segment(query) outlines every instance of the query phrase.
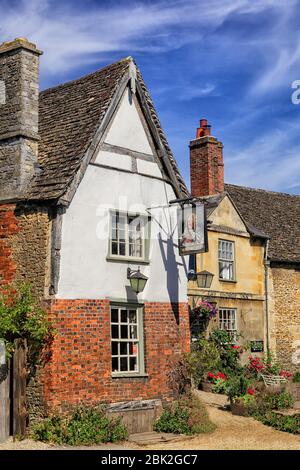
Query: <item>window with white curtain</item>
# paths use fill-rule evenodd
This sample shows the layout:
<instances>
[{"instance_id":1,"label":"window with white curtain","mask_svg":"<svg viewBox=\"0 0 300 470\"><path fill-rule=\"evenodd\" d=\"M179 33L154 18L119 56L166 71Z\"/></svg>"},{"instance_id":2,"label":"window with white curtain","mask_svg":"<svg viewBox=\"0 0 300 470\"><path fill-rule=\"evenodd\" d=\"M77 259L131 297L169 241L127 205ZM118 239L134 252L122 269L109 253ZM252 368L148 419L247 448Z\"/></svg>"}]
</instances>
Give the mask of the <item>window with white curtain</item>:
<instances>
[{"instance_id":1,"label":"window with white curtain","mask_svg":"<svg viewBox=\"0 0 300 470\"><path fill-rule=\"evenodd\" d=\"M235 271L234 242L220 239L218 242L218 251L219 273L219 278L222 280L226 280L231 281L235 280Z\"/></svg>"}]
</instances>

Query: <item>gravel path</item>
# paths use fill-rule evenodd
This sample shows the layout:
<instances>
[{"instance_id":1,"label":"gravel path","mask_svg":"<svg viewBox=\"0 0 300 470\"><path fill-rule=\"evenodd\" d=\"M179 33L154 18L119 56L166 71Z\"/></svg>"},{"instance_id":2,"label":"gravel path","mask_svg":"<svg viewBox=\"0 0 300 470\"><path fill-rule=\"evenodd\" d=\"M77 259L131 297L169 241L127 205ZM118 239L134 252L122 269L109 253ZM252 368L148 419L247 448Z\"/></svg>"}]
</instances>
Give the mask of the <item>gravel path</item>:
<instances>
[{"instance_id":1,"label":"gravel path","mask_svg":"<svg viewBox=\"0 0 300 470\"><path fill-rule=\"evenodd\" d=\"M202 450L284 450L300 450L300 436L298 436L274 430L273 428L265 426L259 422L251 418L247 418L233 415L228 411L221 410L213 406L206 405L211 419L218 427L213 433L200 435L196 437L177 441L159 444L138 446L132 443L128 442L117 444L107 444L99 446L83 447L72 448L72 449L111 450L139 449L142 450L183 450L187 449ZM10 438L7 442L0 444L0 450L27 450L31 449L38 450L49 449L58 450L71 449L67 447L50 446L46 444L29 440L18 441L14 442Z\"/></svg>"},{"instance_id":2,"label":"gravel path","mask_svg":"<svg viewBox=\"0 0 300 470\"><path fill-rule=\"evenodd\" d=\"M228 411L221 410L215 407L207 406L210 418L217 425L217 429L213 433L200 435L188 440L172 442L153 446L143 446L144 449L166 450L177 449L212 450L300 450L300 436L278 431L270 427L266 426L252 418L247 418L233 415Z\"/></svg>"},{"instance_id":3,"label":"gravel path","mask_svg":"<svg viewBox=\"0 0 300 470\"><path fill-rule=\"evenodd\" d=\"M36 442L29 439L25 439L21 441L15 441L15 443L11 437L8 440L0 444L0 451L3 450L99 450L103 451L116 450L124 450L137 449L137 446L132 445L128 442L122 442L118 444L104 444L97 446L82 446L78 447L70 446L63 446L51 445L40 442Z\"/></svg>"}]
</instances>

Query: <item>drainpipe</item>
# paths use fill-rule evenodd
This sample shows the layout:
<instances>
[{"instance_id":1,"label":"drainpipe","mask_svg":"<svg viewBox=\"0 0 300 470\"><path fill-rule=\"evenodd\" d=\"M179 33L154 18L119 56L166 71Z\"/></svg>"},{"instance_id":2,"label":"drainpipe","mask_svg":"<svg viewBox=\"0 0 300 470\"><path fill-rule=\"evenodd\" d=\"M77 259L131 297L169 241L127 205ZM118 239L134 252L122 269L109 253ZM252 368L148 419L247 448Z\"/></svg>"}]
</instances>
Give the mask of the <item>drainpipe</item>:
<instances>
[{"instance_id":1,"label":"drainpipe","mask_svg":"<svg viewBox=\"0 0 300 470\"><path fill-rule=\"evenodd\" d=\"M269 326L269 287L268 276L269 272L270 262L268 259L269 240L267 239L265 243L264 250L264 261L265 283L265 308L266 330L267 351L269 354L270 347Z\"/></svg>"}]
</instances>

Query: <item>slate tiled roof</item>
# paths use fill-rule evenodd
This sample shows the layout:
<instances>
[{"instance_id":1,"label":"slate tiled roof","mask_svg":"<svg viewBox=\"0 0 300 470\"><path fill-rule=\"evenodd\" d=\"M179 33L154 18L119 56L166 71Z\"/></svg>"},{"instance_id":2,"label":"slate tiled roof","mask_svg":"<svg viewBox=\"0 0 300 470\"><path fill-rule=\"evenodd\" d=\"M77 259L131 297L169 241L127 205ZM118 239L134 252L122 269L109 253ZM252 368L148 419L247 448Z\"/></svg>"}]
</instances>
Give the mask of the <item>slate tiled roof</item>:
<instances>
[{"instance_id":1,"label":"slate tiled roof","mask_svg":"<svg viewBox=\"0 0 300 470\"><path fill-rule=\"evenodd\" d=\"M256 228L270 236L269 251L269 259L290 262L300 262L300 196L274 192L259 189L255 189L234 185L226 184L225 189L230 195L245 221Z\"/></svg>"},{"instance_id":2,"label":"slate tiled roof","mask_svg":"<svg viewBox=\"0 0 300 470\"><path fill-rule=\"evenodd\" d=\"M40 93L39 122L39 132L41 139L39 146L39 164L40 168L33 180L27 196L31 199L56 199L63 195L72 181L93 138L97 129L101 122L124 75L128 70L132 58L128 57L93 73L76 80L51 88ZM178 170L176 163L170 150L161 127L151 99L143 81L141 74L138 71L138 78L145 93L151 113L164 144L170 161L179 184L184 194L188 193Z\"/></svg>"}]
</instances>

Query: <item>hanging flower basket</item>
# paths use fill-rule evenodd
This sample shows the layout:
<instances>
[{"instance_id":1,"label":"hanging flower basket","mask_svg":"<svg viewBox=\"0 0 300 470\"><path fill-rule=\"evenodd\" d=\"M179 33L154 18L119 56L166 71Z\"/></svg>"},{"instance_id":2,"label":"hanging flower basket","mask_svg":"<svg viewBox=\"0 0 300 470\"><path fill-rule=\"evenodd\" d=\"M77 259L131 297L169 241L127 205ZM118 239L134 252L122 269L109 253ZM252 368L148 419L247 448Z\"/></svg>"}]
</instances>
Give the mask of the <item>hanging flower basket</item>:
<instances>
[{"instance_id":1,"label":"hanging flower basket","mask_svg":"<svg viewBox=\"0 0 300 470\"><path fill-rule=\"evenodd\" d=\"M195 319L197 318L203 320L209 320L213 318L217 315L217 308L215 307L211 304L205 301L200 301L197 305L192 311L192 315Z\"/></svg>"},{"instance_id":2,"label":"hanging flower basket","mask_svg":"<svg viewBox=\"0 0 300 470\"><path fill-rule=\"evenodd\" d=\"M192 341L196 341L199 335L207 329L210 320L217 315L217 308L211 304L205 301L199 301L195 308L191 309L190 314L190 325L191 331Z\"/></svg>"}]
</instances>

